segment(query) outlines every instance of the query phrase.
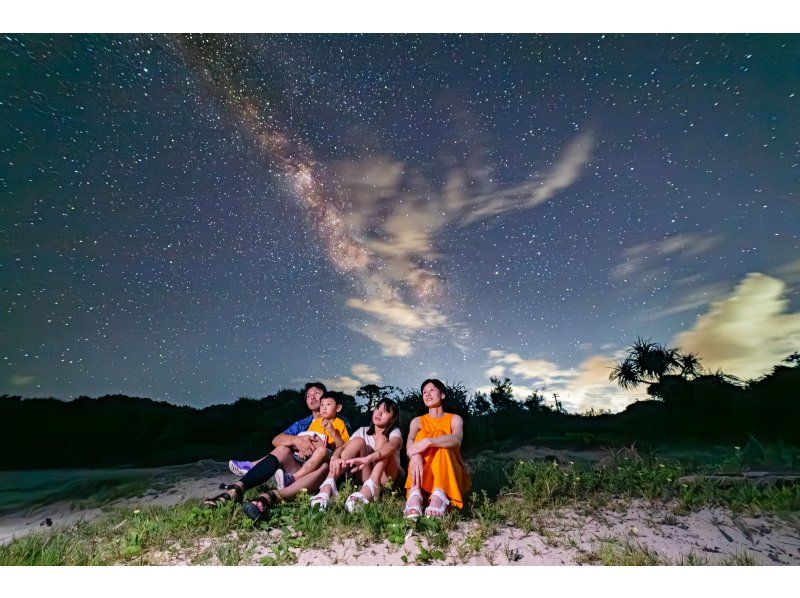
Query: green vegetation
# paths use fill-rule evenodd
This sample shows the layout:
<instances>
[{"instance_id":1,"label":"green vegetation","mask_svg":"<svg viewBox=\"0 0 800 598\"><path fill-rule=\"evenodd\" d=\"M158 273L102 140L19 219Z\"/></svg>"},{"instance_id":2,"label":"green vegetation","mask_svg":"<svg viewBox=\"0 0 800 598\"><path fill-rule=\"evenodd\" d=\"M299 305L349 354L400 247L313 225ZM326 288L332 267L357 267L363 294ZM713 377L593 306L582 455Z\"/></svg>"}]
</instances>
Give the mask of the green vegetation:
<instances>
[{"instance_id":1,"label":"green vegetation","mask_svg":"<svg viewBox=\"0 0 800 598\"><path fill-rule=\"evenodd\" d=\"M211 513L193 503L170 507L112 511L97 520L46 533L31 534L0 548L0 564L62 564L163 563L175 559L198 563L238 564L246 561L275 565L295 563L299 550L328 547L344 538L358 548L381 541L401 552L404 562L431 563L454 557L462 562L481 552L498 529L510 525L526 532L536 531L553 547L560 542L547 525L545 514L566 506L590 510L635 499L669 505L664 520L714 504L735 512L772 512L797 525L800 508L800 485L778 478L770 485L730 477L758 468L781 472L800 470L800 404L795 393L800 384L800 354L795 353L759 380L741 381L720 372L704 372L698 357L639 338L609 377L628 389L644 383L652 400L637 402L618 415L601 412L568 414L556 394L551 405L540 390L523 400L514 397L510 379L493 379L491 393L470 395L461 383L448 385L447 409L465 418L465 439L462 449L471 462L474 494L464 510L413 524L402 518L403 497L386 488L381 501L351 515L343 509L343 499L353 488L348 482L326 513L309 510L306 498L276 508L262 527L255 527L232 505ZM22 453L28 468L183 463L194 460L262 456L272 436L308 413L300 391L284 390L259 400L244 398L231 405L217 405L200 410L125 396L84 397L68 402L0 396L0 421L11 422L0 436L0 467L12 468ZM404 434L422 404L419 392L366 384L353 396L340 394L351 429L366 423L370 406L386 395L398 400ZM620 447L598 464L522 460L512 464L496 453L531 444L544 444L551 448ZM657 557L632 541L609 538L591 552L581 551L584 561L611 564L653 564ZM64 499L92 495L83 487L63 489ZM744 554L727 557L731 564L751 564L753 556ZM119 479L130 486L142 483L131 469ZM701 556L689 555L681 561L688 565L706 562ZM508 560L520 557L508 548ZM102 503L102 493L90 500Z\"/></svg>"},{"instance_id":2,"label":"green vegetation","mask_svg":"<svg viewBox=\"0 0 800 598\"><path fill-rule=\"evenodd\" d=\"M384 487L381 500L351 515L344 510L344 498L355 486L349 481L342 485L340 494L325 513L310 509L304 497L273 509L268 520L255 526L240 513L238 505L227 505L216 511L201 510L196 501L172 507L154 507L138 510L113 510L97 520L60 529L30 534L0 547L0 565L85 565L170 563L173 559L198 564L233 564L259 562L265 565L293 564L302 550L327 547L346 538L357 549L384 541L408 563L435 564L450 555L462 562L482 553L488 539L507 524L526 532L536 531L553 547L560 541L547 526L543 517L563 507L596 508L621 500L641 499L667 505L676 512L688 512L709 505L720 505L736 511L800 513L800 484L759 486L747 482L726 487L699 474L691 484L678 481L686 473L715 473L726 461L700 472L688 470L684 464L628 449L616 453L601 463L593 465L536 461L519 461L502 470L506 483L495 499L484 490L474 493L464 512L453 512L441 519L421 519L415 524L402 518L403 496L399 491ZM630 539L601 538L596 550L582 554L582 562L612 565L658 565L659 557ZM476 478L498 476L498 463L483 461L477 467ZM727 564L753 564L751 556L744 554L727 557ZM678 564L707 564L702 557L688 556ZM730 449L735 456L743 451ZM508 554L510 561L519 555Z\"/></svg>"}]
</instances>

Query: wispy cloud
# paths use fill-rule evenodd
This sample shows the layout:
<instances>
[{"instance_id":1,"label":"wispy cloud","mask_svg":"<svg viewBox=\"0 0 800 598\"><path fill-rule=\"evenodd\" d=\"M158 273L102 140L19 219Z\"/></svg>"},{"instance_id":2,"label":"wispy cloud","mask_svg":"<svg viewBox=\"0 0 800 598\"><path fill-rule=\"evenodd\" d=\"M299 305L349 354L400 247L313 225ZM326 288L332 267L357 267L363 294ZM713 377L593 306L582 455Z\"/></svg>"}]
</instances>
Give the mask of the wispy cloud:
<instances>
[{"instance_id":1,"label":"wispy cloud","mask_svg":"<svg viewBox=\"0 0 800 598\"><path fill-rule=\"evenodd\" d=\"M800 283L800 257L794 260L775 268L775 269L770 272L790 284L795 284Z\"/></svg>"},{"instance_id":2,"label":"wispy cloud","mask_svg":"<svg viewBox=\"0 0 800 598\"><path fill-rule=\"evenodd\" d=\"M675 235L656 241L641 243L623 250L622 259L611 271L611 279L617 281L626 281L634 277L641 278L660 274L661 279L666 273L667 260L696 257L708 251L719 244L722 239L722 235L706 236L691 234Z\"/></svg>"},{"instance_id":3,"label":"wispy cloud","mask_svg":"<svg viewBox=\"0 0 800 598\"><path fill-rule=\"evenodd\" d=\"M382 355L400 357L410 355L412 346L411 341L404 337L399 335L388 328L374 323L365 322L367 323L350 323L350 329L365 336L380 346L382 350Z\"/></svg>"},{"instance_id":4,"label":"wispy cloud","mask_svg":"<svg viewBox=\"0 0 800 598\"><path fill-rule=\"evenodd\" d=\"M546 201L576 181L583 167L590 159L594 141L592 134L585 134L570 142L551 168L521 184L506 188L482 185L478 190L468 182L479 178L486 181L485 165L475 164L450 168L443 182L437 186L411 165L388 158L372 157L362 162L342 162L332 166L338 195L348 207L342 211L342 223L349 239L358 239L367 256L362 266L353 271L360 283L361 297L348 299L348 306L367 315L367 326L357 324L354 328L379 344L386 355L406 355L410 353L414 338L420 333L443 332L449 334L451 344L461 347L465 333L463 327L432 306L440 304L447 293L446 282L436 262L442 257L438 241L447 228L465 226L490 217L529 209Z\"/></svg>"},{"instance_id":5,"label":"wispy cloud","mask_svg":"<svg viewBox=\"0 0 800 598\"><path fill-rule=\"evenodd\" d=\"M667 306L645 310L642 314L643 319L651 320L675 314L698 309L722 298L729 292L729 285L724 283L711 283L713 284L702 285L688 290L671 300Z\"/></svg>"},{"instance_id":6,"label":"wispy cloud","mask_svg":"<svg viewBox=\"0 0 800 598\"><path fill-rule=\"evenodd\" d=\"M22 387L26 387L32 385L36 378L35 376L31 375L17 374L13 374L10 379L10 383L14 386Z\"/></svg>"},{"instance_id":7,"label":"wispy cloud","mask_svg":"<svg viewBox=\"0 0 800 598\"><path fill-rule=\"evenodd\" d=\"M401 328L405 330L412 330L431 329L447 325L447 317L434 309L425 307L416 309L399 301L387 301L379 299L349 299L346 304L351 307L374 315L382 322L388 325Z\"/></svg>"}]
</instances>

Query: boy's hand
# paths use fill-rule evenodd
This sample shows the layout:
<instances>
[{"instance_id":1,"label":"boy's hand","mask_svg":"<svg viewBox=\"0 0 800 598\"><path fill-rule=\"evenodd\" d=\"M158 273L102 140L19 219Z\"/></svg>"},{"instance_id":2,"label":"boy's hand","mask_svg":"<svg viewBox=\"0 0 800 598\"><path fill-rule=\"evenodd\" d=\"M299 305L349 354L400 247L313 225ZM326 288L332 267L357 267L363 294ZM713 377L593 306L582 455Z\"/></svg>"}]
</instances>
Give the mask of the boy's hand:
<instances>
[{"instance_id":1,"label":"boy's hand","mask_svg":"<svg viewBox=\"0 0 800 598\"><path fill-rule=\"evenodd\" d=\"M323 428L327 431L332 434L334 432L334 428L332 422L329 420L324 420L323 418L322 424Z\"/></svg>"}]
</instances>

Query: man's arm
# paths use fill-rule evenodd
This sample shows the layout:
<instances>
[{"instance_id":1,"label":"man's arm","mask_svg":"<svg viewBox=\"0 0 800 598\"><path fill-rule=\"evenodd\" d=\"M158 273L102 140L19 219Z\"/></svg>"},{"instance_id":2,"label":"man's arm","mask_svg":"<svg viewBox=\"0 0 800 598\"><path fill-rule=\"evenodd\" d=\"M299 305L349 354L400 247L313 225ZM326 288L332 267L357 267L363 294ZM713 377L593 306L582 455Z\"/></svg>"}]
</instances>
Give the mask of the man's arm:
<instances>
[{"instance_id":1,"label":"man's arm","mask_svg":"<svg viewBox=\"0 0 800 598\"><path fill-rule=\"evenodd\" d=\"M275 447L284 446L297 450L304 456L309 456L313 450L311 439L309 436L299 436L299 434L307 429L313 419L305 418L295 422L285 430L274 437L272 442Z\"/></svg>"},{"instance_id":2,"label":"man's arm","mask_svg":"<svg viewBox=\"0 0 800 598\"><path fill-rule=\"evenodd\" d=\"M286 434L285 432L281 432L273 438L272 443L276 448L280 446L285 446L295 448L296 446L296 441L299 437L294 435Z\"/></svg>"}]
</instances>

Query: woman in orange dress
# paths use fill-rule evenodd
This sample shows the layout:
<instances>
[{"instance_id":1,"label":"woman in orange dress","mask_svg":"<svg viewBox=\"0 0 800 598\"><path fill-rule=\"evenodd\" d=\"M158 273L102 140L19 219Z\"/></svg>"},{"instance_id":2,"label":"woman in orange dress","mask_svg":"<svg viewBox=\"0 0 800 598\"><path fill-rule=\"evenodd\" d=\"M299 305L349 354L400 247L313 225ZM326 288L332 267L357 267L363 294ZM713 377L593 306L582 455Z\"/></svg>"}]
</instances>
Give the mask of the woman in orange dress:
<instances>
[{"instance_id":1,"label":"woman in orange dress","mask_svg":"<svg viewBox=\"0 0 800 598\"><path fill-rule=\"evenodd\" d=\"M463 437L463 420L459 415L444 412L443 403L446 396L446 386L439 379L427 379L421 386L422 399L429 412L412 420L409 430L407 452L409 459L409 469L406 482L407 500L404 514L407 518L416 520L423 514L423 504L428 500L424 513L428 517L442 517L449 505L462 509L464 502L464 497L471 487L471 480L460 454L460 447Z\"/></svg>"}]
</instances>

